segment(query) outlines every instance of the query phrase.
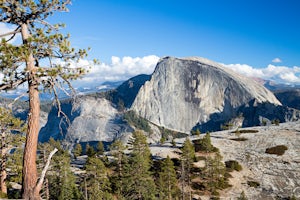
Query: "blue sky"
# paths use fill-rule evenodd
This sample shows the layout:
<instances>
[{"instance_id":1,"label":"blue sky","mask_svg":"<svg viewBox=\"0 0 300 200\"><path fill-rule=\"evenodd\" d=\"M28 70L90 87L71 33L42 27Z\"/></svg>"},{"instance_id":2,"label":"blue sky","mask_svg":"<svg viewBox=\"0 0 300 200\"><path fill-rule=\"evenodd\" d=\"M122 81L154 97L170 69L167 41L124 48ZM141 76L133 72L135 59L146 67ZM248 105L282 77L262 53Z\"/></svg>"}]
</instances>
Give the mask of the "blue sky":
<instances>
[{"instance_id":1,"label":"blue sky","mask_svg":"<svg viewBox=\"0 0 300 200\"><path fill-rule=\"evenodd\" d=\"M92 70L92 74L87 75L86 81L101 82L125 79L140 73L151 73L159 57L166 56L184 57L191 56L201 56L221 63L245 75L300 85L300 0L294 0L84 0L73 0L69 13L56 13L50 18L50 22L62 22L66 24L65 32L71 34L71 43L78 48L92 48L87 59L97 58L102 62L100 66L95 66Z\"/></svg>"},{"instance_id":2,"label":"blue sky","mask_svg":"<svg viewBox=\"0 0 300 200\"><path fill-rule=\"evenodd\" d=\"M242 63L257 67L264 67L277 57L281 59L285 65L294 66L300 66L300 1L296 0L170 0L84 0L74 0L69 13L59 14L52 20L66 23L67 27L66 31L71 33L73 44L80 47L93 47L90 56L108 62L112 56L129 56L133 57L151 55L164 56L168 55L181 57L188 56L200 56L224 63Z\"/></svg>"}]
</instances>

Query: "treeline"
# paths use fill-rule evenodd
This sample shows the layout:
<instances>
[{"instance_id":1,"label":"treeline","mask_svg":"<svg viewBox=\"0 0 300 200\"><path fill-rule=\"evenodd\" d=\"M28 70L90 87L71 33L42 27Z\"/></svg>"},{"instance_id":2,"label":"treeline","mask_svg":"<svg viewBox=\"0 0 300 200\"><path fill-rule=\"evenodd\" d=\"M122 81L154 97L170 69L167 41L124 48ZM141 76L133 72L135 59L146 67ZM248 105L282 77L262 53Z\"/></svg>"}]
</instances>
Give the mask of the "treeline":
<instances>
[{"instance_id":1,"label":"treeline","mask_svg":"<svg viewBox=\"0 0 300 200\"><path fill-rule=\"evenodd\" d=\"M208 195L215 199L218 199L219 191L230 186L228 183L229 171L221 160L222 158L217 148L213 147L210 140L210 135L206 134L202 139L191 141L187 138L181 148L181 153L175 158L168 157L160 160L154 160L151 154L143 131L134 131L132 138L126 146L120 141L114 142L109 148L109 152L104 152L104 147L100 141L96 147L87 145L84 149L78 143L74 148L72 152L63 149L61 143L52 139L47 143L40 144L38 152L38 163L39 169L43 168L49 154L55 147L59 150L53 157L45 179L41 195L43 199L57 199L61 200L74 199L85 199L89 200L106 199L134 200L135 199L194 199L202 195ZM21 198L21 190L14 186L16 183L21 184L22 177L20 177L22 166L22 145L14 147L14 152L8 155L7 159L9 160L6 167L8 172L6 181L9 188L7 194L2 193L2 197L15 198ZM79 159L84 160L82 169L71 166L71 162ZM206 164L199 165L201 162Z\"/></svg>"}]
</instances>

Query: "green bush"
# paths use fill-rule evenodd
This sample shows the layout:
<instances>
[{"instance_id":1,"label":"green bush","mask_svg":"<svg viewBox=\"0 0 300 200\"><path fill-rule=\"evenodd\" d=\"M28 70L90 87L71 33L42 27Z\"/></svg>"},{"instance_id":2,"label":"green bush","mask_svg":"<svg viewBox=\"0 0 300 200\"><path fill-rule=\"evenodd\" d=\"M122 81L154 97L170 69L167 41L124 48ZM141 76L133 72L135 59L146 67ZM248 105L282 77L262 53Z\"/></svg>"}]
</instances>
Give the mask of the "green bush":
<instances>
[{"instance_id":1,"label":"green bush","mask_svg":"<svg viewBox=\"0 0 300 200\"><path fill-rule=\"evenodd\" d=\"M7 194L3 193L0 191L0 198L7 198Z\"/></svg>"},{"instance_id":2,"label":"green bush","mask_svg":"<svg viewBox=\"0 0 300 200\"><path fill-rule=\"evenodd\" d=\"M218 148L214 147L211 143L210 135L211 134L207 133L206 134L202 139L194 140L193 141L196 153L197 152L218 152L219 150Z\"/></svg>"},{"instance_id":3,"label":"green bush","mask_svg":"<svg viewBox=\"0 0 300 200\"><path fill-rule=\"evenodd\" d=\"M279 156L279 155L283 155L288 148L284 145L276 145L278 146L271 147L266 149L265 153L271 154L275 154Z\"/></svg>"},{"instance_id":4,"label":"green bush","mask_svg":"<svg viewBox=\"0 0 300 200\"><path fill-rule=\"evenodd\" d=\"M237 162L239 161L232 160L228 160L230 161L226 161L225 164L227 170L230 171L237 170L235 171L240 171L242 170L242 166Z\"/></svg>"},{"instance_id":5,"label":"green bush","mask_svg":"<svg viewBox=\"0 0 300 200\"><path fill-rule=\"evenodd\" d=\"M241 137L237 138L232 138L229 140L238 141L244 141L248 140L248 139L244 137Z\"/></svg>"},{"instance_id":6,"label":"green bush","mask_svg":"<svg viewBox=\"0 0 300 200\"><path fill-rule=\"evenodd\" d=\"M227 124L221 125L220 129L221 127L221 130L228 130L232 129L233 125L234 124L229 123L225 123Z\"/></svg>"},{"instance_id":7,"label":"green bush","mask_svg":"<svg viewBox=\"0 0 300 200\"><path fill-rule=\"evenodd\" d=\"M280 121L279 119L274 119L274 121L273 119L271 123L276 125L277 127L279 125Z\"/></svg>"},{"instance_id":8,"label":"green bush","mask_svg":"<svg viewBox=\"0 0 300 200\"><path fill-rule=\"evenodd\" d=\"M237 131L241 133L256 133L260 131L256 130L250 129L245 129L243 130L237 130L230 132L232 133L236 133Z\"/></svg>"},{"instance_id":9,"label":"green bush","mask_svg":"<svg viewBox=\"0 0 300 200\"><path fill-rule=\"evenodd\" d=\"M255 181L247 181L247 184L251 187L252 187L256 188L260 186L260 183L259 183Z\"/></svg>"}]
</instances>

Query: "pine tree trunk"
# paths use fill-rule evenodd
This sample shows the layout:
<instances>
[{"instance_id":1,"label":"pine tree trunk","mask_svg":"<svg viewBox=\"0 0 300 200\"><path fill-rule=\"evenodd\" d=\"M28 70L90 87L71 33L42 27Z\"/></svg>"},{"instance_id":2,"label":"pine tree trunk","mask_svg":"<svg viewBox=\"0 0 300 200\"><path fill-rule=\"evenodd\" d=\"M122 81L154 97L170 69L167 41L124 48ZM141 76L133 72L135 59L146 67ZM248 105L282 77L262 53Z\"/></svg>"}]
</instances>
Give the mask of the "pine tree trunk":
<instances>
[{"instance_id":1,"label":"pine tree trunk","mask_svg":"<svg viewBox=\"0 0 300 200\"><path fill-rule=\"evenodd\" d=\"M181 200L184 200L185 198L185 171L184 162L182 159L181 168Z\"/></svg>"},{"instance_id":2,"label":"pine tree trunk","mask_svg":"<svg viewBox=\"0 0 300 200\"><path fill-rule=\"evenodd\" d=\"M28 126L25 145L23 161L23 173L22 188L23 192L22 196L24 199L28 199L33 200L40 199L39 191L35 189L37 182L37 174L36 157L38 138L39 129L40 107L38 84L36 74L36 68L34 64L34 59L32 53L30 53L26 59L26 68L28 72L29 103ZM25 23L21 25L21 31L23 42L26 45L27 40L30 36L28 32L28 27Z\"/></svg>"},{"instance_id":3,"label":"pine tree trunk","mask_svg":"<svg viewBox=\"0 0 300 200\"><path fill-rule=\"evenodd\" d=\"M1 172L0 177L1 175L0 182L0 188L2 193L7 194L7 189L6 180L7 176L6 167L6 158L7 150L5 140L6 135L4 131L5 130L2 130L1 139Z\"/></svg>"}]
</instances>

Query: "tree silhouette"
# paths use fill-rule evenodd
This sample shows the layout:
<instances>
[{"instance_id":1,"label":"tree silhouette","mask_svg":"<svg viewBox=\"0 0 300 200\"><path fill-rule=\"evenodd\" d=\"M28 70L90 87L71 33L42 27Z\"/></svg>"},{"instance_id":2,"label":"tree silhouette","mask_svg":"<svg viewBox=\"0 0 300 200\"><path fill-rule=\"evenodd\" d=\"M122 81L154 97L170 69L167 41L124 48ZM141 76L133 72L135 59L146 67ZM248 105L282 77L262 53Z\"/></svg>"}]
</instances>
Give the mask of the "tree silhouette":
<instances>
[{"instance_id":1,"label":"tree silhouette","mask_svg":"<svg viewBox=\"0 0 300 200\"><path fill-rule=\"evenodd\" d=\"M38 174L37 176L36 158L40 113L40 103L39 94L41 90L50 91L57 97L57 89L62 88L60 84L66 84L70 86L69 80L73 80L84 74L85 70L81 67L70 67L69 61L73 60L77 61L87 55L85 50L74 51L76 50L70 47L69 35L65 36L57 31L65 25L61 24L53 25L47 22L47 18L58 11L68 11L67 6L71 0L11 0L0 2L0 22L16 26L14 31L0 35L2 39L0 46L0 71L4 76L0 85L0 90L8 90L17 88L21 84L27 83L28 88L29 104L28 125L23 160L23 199L40 199L40 191L42 185L37 182ZM16 37L20 33L22 42L15 45L8 42L12 39ZM61 113L60 104L56 97L59 111ZM62 62L55 62L54 59L60 59ZM11 37L7 39L3 38L5 36Z\"/></svg>"}]
</instances>

